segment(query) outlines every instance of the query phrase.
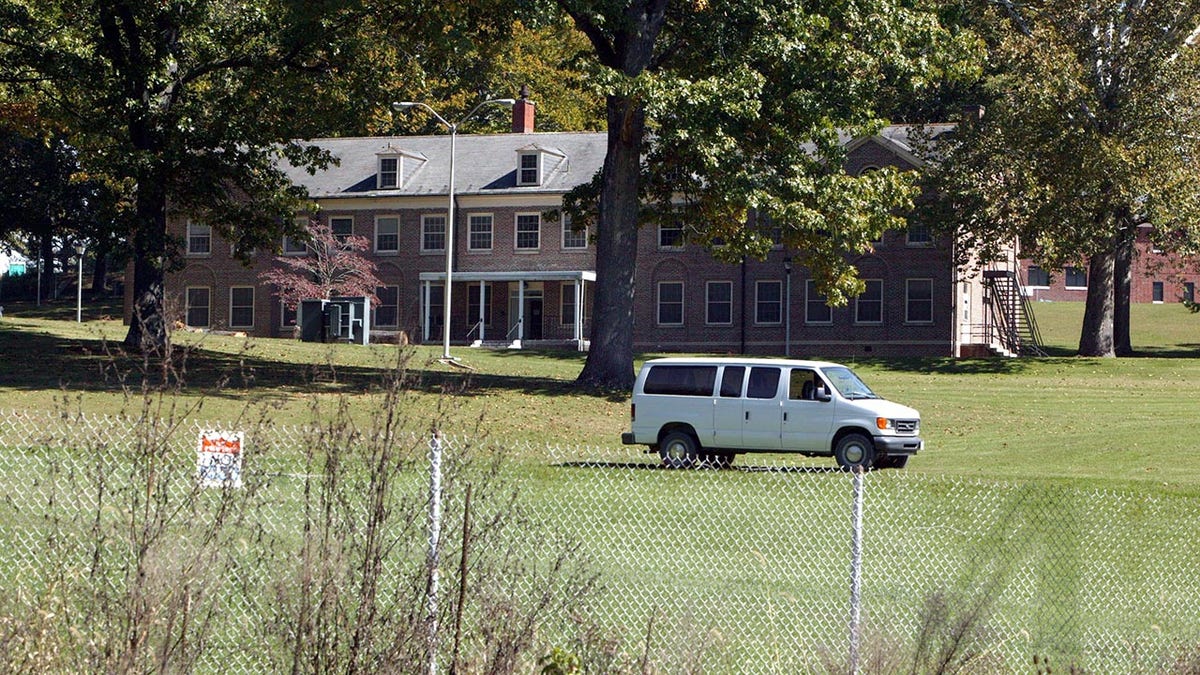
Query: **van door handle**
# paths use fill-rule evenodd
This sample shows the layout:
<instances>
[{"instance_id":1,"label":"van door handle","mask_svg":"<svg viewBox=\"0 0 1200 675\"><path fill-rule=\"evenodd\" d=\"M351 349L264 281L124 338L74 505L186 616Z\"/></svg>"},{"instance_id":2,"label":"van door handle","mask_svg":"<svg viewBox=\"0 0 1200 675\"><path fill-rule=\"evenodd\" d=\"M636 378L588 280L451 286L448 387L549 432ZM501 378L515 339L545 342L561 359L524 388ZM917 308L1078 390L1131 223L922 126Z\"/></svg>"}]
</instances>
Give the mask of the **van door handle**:
<instances>
[{"instance_id":1,"label":"van door handle","mask_svg":"<svg viewBox=\"0 0 1200 675\"><path fill-rule=\"evenodd\" d=\"M747 421L749 421L750 416L749 411L745 411L744 414L746 422Z\"/></svg>"},{"instance_id":2,"label":"van door handle","mask_svg":"<svg viewBox=\"0 0 1200 675\"><path fill-rule=\"evenodd\" d=\"M783 421L786 422L788 421L788 413L786 412L784 412L783 417Z\"/></svg>"}]
</instances>

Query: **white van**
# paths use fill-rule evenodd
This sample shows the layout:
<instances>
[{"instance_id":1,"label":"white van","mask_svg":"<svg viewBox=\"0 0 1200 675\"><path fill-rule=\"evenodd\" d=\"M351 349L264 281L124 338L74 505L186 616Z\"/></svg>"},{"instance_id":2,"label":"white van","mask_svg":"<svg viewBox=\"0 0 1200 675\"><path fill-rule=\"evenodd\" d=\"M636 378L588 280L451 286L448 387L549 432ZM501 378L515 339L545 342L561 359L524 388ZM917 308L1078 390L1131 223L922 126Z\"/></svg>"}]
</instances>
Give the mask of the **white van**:
<instances>
[{"instance_id":1,"label":"white van","mask_svg":"<svg viewBox=\"0 0 1200 675\"><path fill-rule=\"evenodd\" d=\"M622 443L646 445L672 468L705 463L727 467L736 454L750 452L793 452L808 456L831 455L845 468L902 468L910 456L923 449L918 411L878 397L851 369L837 363L759 358L678 358L653 359L644 363L638 375L631 400L631 431L622 434Z\"/></svg>"}]
</instances>

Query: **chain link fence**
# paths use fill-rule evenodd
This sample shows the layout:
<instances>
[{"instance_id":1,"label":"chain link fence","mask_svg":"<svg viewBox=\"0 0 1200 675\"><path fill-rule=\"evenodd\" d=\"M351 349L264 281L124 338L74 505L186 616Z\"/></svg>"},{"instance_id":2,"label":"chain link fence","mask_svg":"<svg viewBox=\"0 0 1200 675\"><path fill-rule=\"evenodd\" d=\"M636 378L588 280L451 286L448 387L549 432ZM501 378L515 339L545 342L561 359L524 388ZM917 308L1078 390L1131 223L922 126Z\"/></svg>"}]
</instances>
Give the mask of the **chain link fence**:
<instances>
[{"instance_id":1,"label":"chain link fence","mask_svg":"<svg viewBox=\"0 0 1200 675\"><path fill-rule=\"evenodd\" d=\"M530 672L541 657L594 672L1029 672L1041 667L1088 672L1195 672L1200 666L1200 505L1193 497L930 477L911 471L880 471L863 476L797 465L779 456L742 456L732 469L667 470L636 448L505 447L493 452L462 437L443 443L445 477L439 485L439 601L433 623L429 613L429 434L419 429L359 430L335 426L285 427L249 420L219 428L244 433L240 489L202 488L198 479L201 424L141 418L36 415L13 411L0 414L0 649L9 666L143 667L152 662L173 670L263 672L414 667L471 672ZM856 499L863 505L861 568L852 557ZM851 578L862 580L858 606L851 606ZM394 454L358 451L359 446L399 448Z\"/></svg>"}]
</instances>

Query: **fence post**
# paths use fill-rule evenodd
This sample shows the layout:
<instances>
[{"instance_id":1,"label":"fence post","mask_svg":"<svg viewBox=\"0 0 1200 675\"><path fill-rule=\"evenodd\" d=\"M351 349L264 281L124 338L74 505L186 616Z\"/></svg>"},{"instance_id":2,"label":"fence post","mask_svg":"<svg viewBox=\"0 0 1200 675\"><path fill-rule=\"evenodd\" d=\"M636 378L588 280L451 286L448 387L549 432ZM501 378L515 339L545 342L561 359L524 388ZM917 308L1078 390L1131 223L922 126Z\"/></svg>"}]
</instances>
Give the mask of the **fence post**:
<instances>
[{"instance_id":1,"label":"fence post","mask_svg":"<svg viewBox=\"0 0 1200 675\"><path fill-rule=\"evenodd\" d=\"M427 598L428 654L428 675L437 675L438 630L439 552L441 521L441 460L443 440L442 431L434 429L430 442L430 494L429 517L429 547L427 559L429 580Z\"/></svg>"},{"instance_id":2,"label":"fence post","mask_svg":"<svg viewBox=\"0 0 1200 675\"><path fill-rule=\"evenodd\" d=\"M859 668L859 650L860 644L862 548L864 485L864 469L860 466L855 468L853 478L853 530L851 548L850 613L849 630L850 634L849 647L849 675L857 675Z\"/></svg>"}]
</instances>

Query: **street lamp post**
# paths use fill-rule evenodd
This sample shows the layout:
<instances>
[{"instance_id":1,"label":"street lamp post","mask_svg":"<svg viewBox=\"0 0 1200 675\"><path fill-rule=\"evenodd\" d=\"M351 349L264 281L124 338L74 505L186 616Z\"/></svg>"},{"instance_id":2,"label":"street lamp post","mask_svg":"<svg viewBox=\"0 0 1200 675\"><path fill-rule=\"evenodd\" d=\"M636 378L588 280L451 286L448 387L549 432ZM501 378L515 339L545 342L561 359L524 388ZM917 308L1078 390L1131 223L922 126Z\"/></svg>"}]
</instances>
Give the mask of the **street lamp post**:
<instances>
[{"instance_id":1,"label":"street lamp post","mask_svg":"<svg viewBox=\"0 0 1200 675\"><path fill-rule=\"evenodd\" d=\"M790 356L790 327L791 305L791 284L792 258L788 256L784 258L785 280L785 293L784 312L785 334L785 356Z\"/></svg>"},{"instance_id":2,"label":"street lamp post","mask_svg":"<svg viewBox=\"0 0 1200 675\"><path fill-rule=\"evenodd\" d=\"M485 105L496 104L510 107L516 104L515 99L489 99L479 103L455 123L449 122L427 104L419 102L393 102L392 109L398 111L416 107L424 109L449 130L450 138L449 174L448 183L448 205L445 240L445 284L443 294L443 361L453 361L450 350L451 293L453 260L455 193L455 159L457 130L459 126Z\"/></svg>"},{"instance_id":3,"label":"street lamp post","mask_svg":"<svg viewBox=\"0 0 1200 675\"><path fill-rule=\"evenodd\" d=\"M75 242L74 249L77 254L78 263L77 292L77 323L82 323L82 301L83 257L86 250L86 244L81 240Z\"/></svg>"}]
</instances>

